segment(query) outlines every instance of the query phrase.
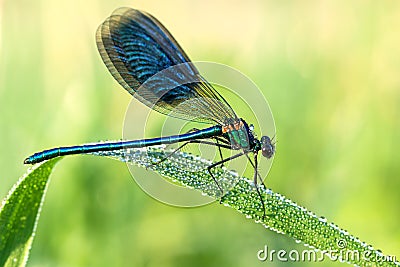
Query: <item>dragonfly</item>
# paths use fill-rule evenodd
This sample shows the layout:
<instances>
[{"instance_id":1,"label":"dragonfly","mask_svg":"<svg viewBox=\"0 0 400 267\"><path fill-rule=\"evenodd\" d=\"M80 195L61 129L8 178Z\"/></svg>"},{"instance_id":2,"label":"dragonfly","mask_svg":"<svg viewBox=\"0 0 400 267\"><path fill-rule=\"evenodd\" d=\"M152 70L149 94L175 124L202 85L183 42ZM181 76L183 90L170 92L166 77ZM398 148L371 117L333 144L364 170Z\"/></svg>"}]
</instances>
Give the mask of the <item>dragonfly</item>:
<instances>
[{"instance_id":1,"label":"dragonfly","mask_svg":"<svg viewBox=\"0 0 400 267\"><path fill-rule=\"evenodd\" d=\"M257 179L264 183L257 171L258 163L258 153L269 159L275 154L275 145L269 136L263 136L258 140L252 126L243 119L238 117L230 105L223 97L199 72L187 55L167 29L153 16L145 12L130 8L118 8L98 28L96 35L97 47L103 61L112 75L119 84L135 98L152 109L163 114L185 120L212 125L203 129L194 129L186 133L169 136L137 140L107 142L54 148L35 153L24 160L24 164L34 164L57 157L76 154L84 154L133 148L139 148L180 143L179 147L174 151L181 149L188 144L199 143L218 147L220 154L221 160L206 167L210 175L222 191L211 170L216 167L241 156L246 156L254 169L254 182L259 196L262 201ZM221 148L239 152L227 158L222 157ZM261 201L264 208L265 216L265 202Z\"/></svg>"}]
</instances>

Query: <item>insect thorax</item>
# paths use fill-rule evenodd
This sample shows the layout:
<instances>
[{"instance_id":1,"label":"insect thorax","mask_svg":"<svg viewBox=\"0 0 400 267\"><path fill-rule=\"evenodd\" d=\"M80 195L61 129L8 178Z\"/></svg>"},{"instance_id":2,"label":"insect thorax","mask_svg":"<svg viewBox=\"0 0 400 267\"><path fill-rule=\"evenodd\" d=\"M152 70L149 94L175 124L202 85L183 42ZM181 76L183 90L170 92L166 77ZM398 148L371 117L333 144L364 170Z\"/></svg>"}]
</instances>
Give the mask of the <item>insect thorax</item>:
<instances>
[{"instance_id":1,"label":"insect thorax","mask_svg":"<svg viewBox=\"0 0 400 267\"><path fill-rule=\"evenodd\" d=\"M238 119L234 120L227 121L227 123L222 126L222 131L223 133L228 135L229 139L230 142L233 149L241 149L248 150L252 148L252 144L254 143L254 137L249 128L248 124L242 119Z\"/></svg>"}]
</instances>

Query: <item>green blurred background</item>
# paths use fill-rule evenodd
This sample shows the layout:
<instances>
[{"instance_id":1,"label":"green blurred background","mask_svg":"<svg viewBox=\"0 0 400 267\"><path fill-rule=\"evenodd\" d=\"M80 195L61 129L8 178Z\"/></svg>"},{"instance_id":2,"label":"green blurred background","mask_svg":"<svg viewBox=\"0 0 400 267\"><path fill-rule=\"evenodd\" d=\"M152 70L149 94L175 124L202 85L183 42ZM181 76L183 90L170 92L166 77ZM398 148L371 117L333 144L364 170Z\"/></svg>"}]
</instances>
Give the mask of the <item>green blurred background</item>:
<instances>
[{"instance_id":1,"label":"green blurred background","mask_svg":"<svg viewBox=\"0 0 400 267\"><path fill-rule=\"evenodd\" d=\"M400 256L400 193L400 48L400 2L395 0L373 1L349 1L341 0L319 1L186 1L182 0L160 1L55 1L1 0L0 5L0 196L4 196L27 168L21 163L28 154L45 148L121 137L124 113L131 98L111 77L98 55L94 35L98 25L117 7L128 6L148 11L158 18L172 33L193 60L215 61L237 68L254 80L268 100L275 117L278 140L278 150L267 181L268 186L331 221L387 254ZM304 249L291 239L263 228L230 209L215 204L200 208L187 209L170 207L154 200L139 189L123 163L107 159L87 156L66 157L57 167L52 178L31 254L29 266L285 266L285 262L259 262L255 254L266 245L271 249ZM319 266L340 266L327 260ZM297 266L309 266L313 263L296 263Z\"/></svg>"}]
</instances>

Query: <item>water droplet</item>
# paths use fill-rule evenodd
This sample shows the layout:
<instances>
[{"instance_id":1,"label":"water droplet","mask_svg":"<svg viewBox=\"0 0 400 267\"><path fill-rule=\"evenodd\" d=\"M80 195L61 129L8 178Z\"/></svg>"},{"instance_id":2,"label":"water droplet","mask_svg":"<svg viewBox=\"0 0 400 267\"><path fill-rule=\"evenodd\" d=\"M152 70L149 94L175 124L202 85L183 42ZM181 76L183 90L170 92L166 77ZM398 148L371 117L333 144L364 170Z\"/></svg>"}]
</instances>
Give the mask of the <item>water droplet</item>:
<instances>
[{"instance_id":1,"label":"water droplet","mask_svg":"<svg viewBox=\"0 0 400 267\"><path fill-rule=\"evenodd\" d=\"M322 215L319 219L319 221L326 223L327 221L328 220L324 217Z\"/></svg>"}]
</instances>

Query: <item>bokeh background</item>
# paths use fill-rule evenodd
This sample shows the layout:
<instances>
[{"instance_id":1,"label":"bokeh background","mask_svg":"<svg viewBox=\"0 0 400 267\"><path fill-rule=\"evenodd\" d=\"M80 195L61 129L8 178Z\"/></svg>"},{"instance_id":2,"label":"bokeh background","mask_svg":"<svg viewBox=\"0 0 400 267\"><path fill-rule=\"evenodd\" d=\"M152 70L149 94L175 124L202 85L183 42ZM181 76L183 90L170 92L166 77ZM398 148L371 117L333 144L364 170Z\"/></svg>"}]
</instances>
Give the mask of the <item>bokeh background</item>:
<instances>
[{"instance_id":1,"label":"bokeh background","mask_svg":"<svg viewBox=\"0 0 400 267\"><path fill-rule=\"evenodd\" d=\"M131 97L113 79L104 66L97 51L94 35L98 25L117 7L128 6L148 11L158 18L172 33L193 60L215 61L237 68L247 75L261 88L273 111L277 128L278 150L267 181L268 186L331 221L387 254L400 256L400 193L400 33L400 2L395 0L369 1L328 0L324 1L213 1L209 0L197 1L99 1L1 0L0 8L0 196L4 197L10 188L27 169L22 163L23 159L33 152L54 146L121 138L124 114ZM277 262L259 262L255 254L266 245L271 249L305 249L289 238L265 229L230 209L216 204L190 209L170 207L154 200L139 189L122 162L87 156L72 156L61 161L53 174L32 250L29 266L283 266L294 263ZM340 266L327 260L322 263L295 263L298 265Z\"/></svg>"}]
</instances>

